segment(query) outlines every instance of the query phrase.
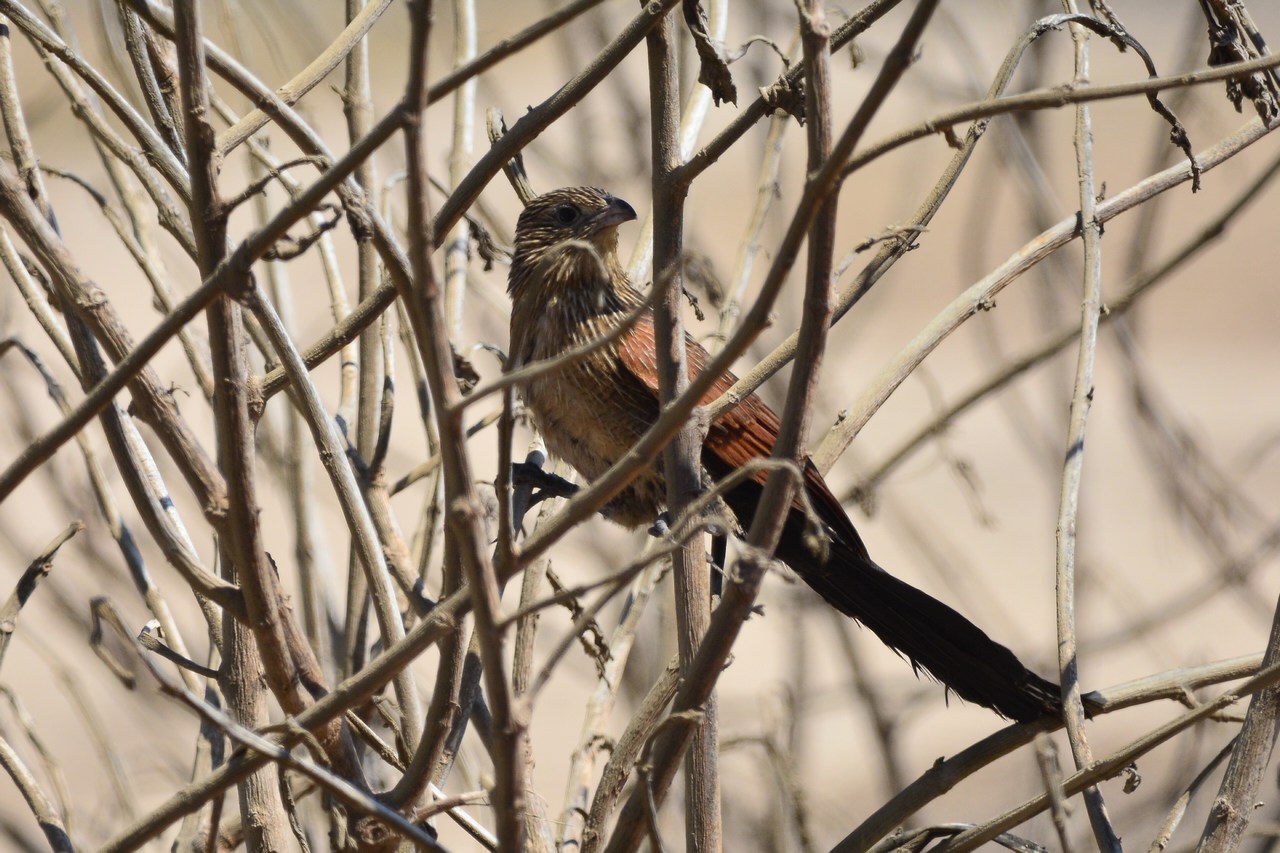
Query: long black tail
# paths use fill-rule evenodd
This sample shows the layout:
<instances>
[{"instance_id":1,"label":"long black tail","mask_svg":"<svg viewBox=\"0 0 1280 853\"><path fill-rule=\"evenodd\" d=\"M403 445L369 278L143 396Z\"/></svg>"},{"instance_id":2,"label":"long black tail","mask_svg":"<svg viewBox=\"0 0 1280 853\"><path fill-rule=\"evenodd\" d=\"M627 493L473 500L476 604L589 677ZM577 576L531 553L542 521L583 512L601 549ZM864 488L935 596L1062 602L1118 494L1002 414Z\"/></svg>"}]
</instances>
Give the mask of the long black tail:
<instances>
[{"instance_id":1,"label":"long black tail","mask_svg":"<svg viewBox=\"0 0 1280 853\"><path fill-rule=\"evenodd\" d=\"M804 514L794 507L790 512L776 554L829 603L871 630L880 640L966 700L989 708L1004 716L1024 723L1061 714L1060 687L1028 670L1014 654L952 608L889 574L871 561L851 525L845 520L848 530L830 531L830 545L825 558L806 545ZM725 501L744 524L749 524L762 491L754 482L735 489ZM845 542L851 532L854 542Z\"/></svg>"}]
</instances>

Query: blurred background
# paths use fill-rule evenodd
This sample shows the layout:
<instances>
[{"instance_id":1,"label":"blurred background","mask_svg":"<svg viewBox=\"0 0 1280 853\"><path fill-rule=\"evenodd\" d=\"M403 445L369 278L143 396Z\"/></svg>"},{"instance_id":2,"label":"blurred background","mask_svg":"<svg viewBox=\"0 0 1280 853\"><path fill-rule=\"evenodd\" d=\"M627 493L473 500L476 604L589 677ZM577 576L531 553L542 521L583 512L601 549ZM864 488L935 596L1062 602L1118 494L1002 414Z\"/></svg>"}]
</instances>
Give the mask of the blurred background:
<instances>
[{"instance_id":1,"label":"blurred background","mask_svg":"<svg viewBox=\"0 0 1280 853\"><path fill-rule=\"evenodd\" d=\"M1141 296L1124 321L1103 326L1087 442L1079 533L1079 671L1085 690L1263 649L1280 585L1280 394L1280 289L1280 197L1268 187L1215 238ZM1046 676L1055 672L1054 533L1076 347L1072 344L979 401L868 487L867 479L929 422L1012 363L1079 324L1082 249L1076 241L1020 277L930 356L873 418L829 474L878 563L958 608ZM912 778L1003 724L992 713L953 699L782 572L766 583L763 616L748 623L719 689L728 849L827 849ZM88 649L88 599L108 594L136 628L149 619L87 489L81 453L70 443L0 506L4 595L36 553L74 518L88 526L59 553L53 571L24 610L0 682L20 700L63 777L73 840L92 849L188 781L197 720L147 687L126 691ZM956 296L1046 228L1078 210L1071 108L994 119L952 195L912 250L831 331L812 446L899 351ZM804 174L804 130L783 118L775 188L753 268L743 271L743 247L762 184L768 189L766 118L698 179L690 193L685 241L705 272L693 286L708 319L686 316L693 334L712 343L719 323L713 290L758 286L799 196ZM649 211L649 134L645 55L642 48L524 151L534 188L595 184ZM918 61L870 125L867 143L984 95L1009 46L1055 4L945 3L924 37ZM636 13L635 3L605 2L477 78L472 150L452 152L455 101L447 96L429 110L433 175L448 187L485 150L484 111L497 107L511 123L577 73ZM1116 300L1137 278L1186 246L1274 164L1280 150L1269 136L1205 176L1200 193L1183 184L1107 224L1102 244L1104 300ZM208 34L273 87L292 77L343 28L341 4L204 2ZM900 148L853 175L840 194L838 256L909 220L953 154L939 135ZM139 339L158 322L148 286L91 195L73 181L46 179L65 241ZM1119 779L1102 787L1126 843L1148 844L1176 795L1237 730L1213 721L1140 760L1141 786L1126 794ZM105 169L32 46L15 30L11 39L21 95L40 163L105 189ZM1109 197L1179 160L1165 123L1138 97L1091 106L1099 194ZM536 791L553 821L562 815L568 763L596 677L594 663L575 649L539 700L532 723ZM1199 3L1121 3L1115 10L1164 75L1205 67L1208 42ZM456 344L485 378L497 377L507 336L506 267L471 259ZM1043 789L1030 749L1004 758L927 807L917 822L982 821ZM0 361L0 462L6 465L59 418L39 375L12 351ZM264 417L262 522L288 590L298 585L289 497L277 456L287 399L277 395ZM616 736L674 650L669 588L665 583L645 614L608 733ZM582 525L552 551L552 567L566 583L585 582L621 568L644 540L598 519ZM911 9L906 3L832 59L837 129L855 112ZM136 103L113 5L71 1L60 7L85 57ZM316 466L316 567L333 622L344 619L348 541L339 510ZM1200 152L1255 118L1248 102L1240 115L1215 83L1164 94ZM201 613L129 509L97 424L86 432L199 661L208 647ZM369 34L374 116L381 116L403 92L408 29L404 7L394 3ZM317 251L279 266L294 291L295 339L305 348L334 324ZM796 26L792 3L734 0L723 41L732 49L759 33L787 52ZM782 59L759 42L732 66L740 103L711 108L697 141L704 145L782 71ZM1028 52L1008 91L1067 83L1072 77L1072 42L1066 30L1046 34ZM430 455L404 363L387 472L399 478ZM80 392L12 286L0 288L0 337L17 337L37 352L75 400ZM1089 727L1095 755L1104 756L1183 709L1166 701L1100 718ZM212 417L179 346L169 345L154 366L211 449ZM481 51L542 17L560 3L478 1L476 41ZM339 68L297 106L337 153L347 149ZM39 831L7 779L0 782L1 848L41 848ZM500 244L509 245L520 202L501 176L482 193L479 211ZM795 274L743 371L797 328L803 275ZM1090 42L1093 83L1144 79L1140 59L1098 38ZM392 222L403 230L403 146L393 141L375 157ZM195 503L161 453L156 455L207 566L217 551ZM194 265L165 232L153 235L171 288L181 296L199 284ZM438 3L432 40L432 80L454 66L454 7ZM482 748L470 735L449 790L480 788L490 769ZM432 495L430 477L399 492L392 502L409 536ZM487 426L470 442L473 461L491 496L496 433ZM355 243L339 226L332 247L354 303ZM1217 779L1194 801L1174 845L1194 843ZM539 649L551 649L573 622L567 609L545 612ZM234 194L251 180L243 147L224 163L223 190ZM2 710L0 726L31 764L41 765L11 708ZM328 407L339 406L338 358L312 373ZM1265 37L1280 38L1280 7L1254 2L1253 19ZM674 797L663 812L670 849L681 849L680 810ZM111 788L104 742L128 781L128 807ZM1053 847L1054 833L1043 816L1019 831ZM444 820L441 840L458 851L475 845ZM776 407L785 392L786 370L760 391ZM280 132L269 132L269 147L282 160L297 155ZM236 240L256 222L249 204L231 220ZM624 258L642 237L636 223L621 228ZM249 106L220 82L218 91L237 114ZM469 417L479 424L498 404L479 403ZM852 257L842 288L872 253ZM429 686L435 653L416 663ZM1280 814L1266 805L1257 823L1274 826ZM686 63L683 80L692 92L697 64ZM1071 828L1088 843L1081 808ZM616 605L601 618L607 631L619 618ZM835 25L855 7L828 10ZM426 585L438 584L438 553Z\"/></svg>"}]
</instances>

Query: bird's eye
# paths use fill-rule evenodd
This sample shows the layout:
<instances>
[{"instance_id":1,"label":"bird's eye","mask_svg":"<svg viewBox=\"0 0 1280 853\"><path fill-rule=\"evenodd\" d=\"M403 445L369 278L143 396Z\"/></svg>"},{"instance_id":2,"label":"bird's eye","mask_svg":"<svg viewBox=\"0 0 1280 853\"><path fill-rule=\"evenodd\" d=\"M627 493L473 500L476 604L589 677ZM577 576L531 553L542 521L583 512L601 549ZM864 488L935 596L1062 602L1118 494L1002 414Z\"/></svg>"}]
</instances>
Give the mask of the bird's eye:
<instances>
[{"instance_id":1,"label":"bird's eye","mask_svg":"<svg viewBox=\"0 0 1280 853\"><path fill-rule=\"evenodd\" d=\"M558 222L563 225L569 225L576 221L580 214L579 210L574 206L569 204L564 204L555 209L554 214Z\"/></svg>"}]
</instances>

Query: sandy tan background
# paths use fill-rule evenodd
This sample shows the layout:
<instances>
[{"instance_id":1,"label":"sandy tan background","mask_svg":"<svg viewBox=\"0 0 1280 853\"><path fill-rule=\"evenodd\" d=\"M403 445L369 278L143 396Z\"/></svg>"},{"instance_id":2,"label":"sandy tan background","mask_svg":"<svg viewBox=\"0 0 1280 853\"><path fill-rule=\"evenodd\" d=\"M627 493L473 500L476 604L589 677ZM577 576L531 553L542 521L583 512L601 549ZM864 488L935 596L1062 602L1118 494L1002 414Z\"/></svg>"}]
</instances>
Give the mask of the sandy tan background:
<instances>
[{"instance_id":1,"label":"sandy tan background","mask_svg":"<svg viewBox=\"0 0 1280 853\"><path fill-rule=\"evenodd\" d=\"M1111 330L1103 331L1085 471L1080 547L1080 668L1086 689L1262 649L1280 581L1271 533L1280 501L1280 398L1276 392L1280 200L1269 190L1214 244L1143 300L1135 324L1144 385L1185 447L1179 459L1155 462L1155 441L1137 423L1126 372ZM1057 494L1074 349L959 419L940 441L923 447L875 493L875 514L850 511L879 562L963 610L1046 674L1054 668L1053 567ZM61 679L72 677L107 728L142 809L168 796L186 780L195 720L172 704L119 687L87 648L87 600L108 593L138 626L147 618L84 490L81 461L70 446L0 507L3 594L32 556L73 517L90 525L60 556L53 574L25 610L0 681L18 695L59 762L73 803L72 835L90 850L125 823ZM726 742L779 733L788 718L789 696L801 697L797 766L817 849L827 849L890 794L882 760L835 634L846 630L878 689L898 711L895 748L907 780L1002 724L989 711L950 702L864 632L839 624L806 589L777 580L765 589L765 617L749 623L721 691L721 733ZM953 196L919 244L833 332L814 440L855 399L885 362L955 295L1040 230L1027 205L1033 192L1057 222L1077 209L1069 111L1041 117L1043 188L1029 188L1011 166L1017 142L997 120ZM838 493L856 483L908 434L1010 359L1075 321L1080 285L1078 244L1016 282L941 347L874 418L830 476ZM643 51L526 152L536 187L599 182L643 211L647 206L647 127L629 118L628 105L645 105ZM925 39L921 61L870 128L874 140L984 90L1006 47L1044 4L949 4ZM908 217L951 153L936 137L895 152L854 177L841 194L840 251ZM727 279L754 199L763 125L696 183L689 202L687 243ZM571 43L552 38L482 80L476 102L513 116L542 100L632 14L632 4L608 3L570 28ZM156 322L143 283L84 192L55 179L50 185L67 242L140 336ZM1129 796L1114 781L1104 787L1127 843L1145 846L1170 800L1235 728L1211 724L1139 762L1143 785ZM284 81L340 27L340 7L263 4L259 12L207 2L208 13L251 18L242 49L265 80ZM593 676L589 661L573 654L538 706L532 732L538 762L535 786L554 816L561 809L566 763ZM1201 194L1180 186L1161 199L1149 260L1164 258L1243 190L1278 152L1274 137L1206 176ZM41 161L102 184L103 173L38 59L16 38L22 93ZM1099 103L1094 112L1098 178L1112 195L1147 175L1167 129L1140 101ZM764 831L777 799L760 747L741 743L725 751L725 813L731 850L792 848ZM925 811L928 821L980 820L1035 794L1040 785L1030 751L1022 751L971 780ZM1123 4L1117 9L1165 73L1200 66L1204 51L1194 3ZM599 576L637 551L640 540L597 520L577 531L554 551L555 567L569 580ZM30 370L4 363L0 463L22 450L25 429L43 432L56 415ZM505 343L504 268L484 274L476 264L462 344ZM852 113L904 16L901 9L860 46L864 64L852 69L845 52L835 62L839 123ZM1177 108L1199 150L1253 117L1234 113L1216 84L1197 89ZM373 33L377 108L385 109L399 92L404 66L404 10L395 8ZM308 343L331 324L312 256L288 265L302 313L299 339ZM1100 756L1179 710L1166 703L1098 720L1089 730ZM1136 215L1108 224L1103 242L1104 292L1112 298L1126 287ZM481 3L481 49L542 15L548 3ZM766 245L777 238L799 193L803 137L792 127ZM666 614L655 605L632 663L635 685L644 685L670 652ZM40 846L36 828L7 780L0 780L1 847ZM785 44L792 5L780 1L730 20L728 44L761 31ZM211 446L210 419L175 346L158 365ZM302 103L336 149L345 148L336 75ZM409 470L425 453L406 381L390 470ZM158 583L173 597L190 640L203 649L203 624L133 517ZM12 286L0 289L0 331L48 350ZM264 506L269 543L288 578L291 546L278 479ZM110 49L92 3L66 6L88 56L103 62ZM1094 41L1094 80L1109 82L1142 77L1137 59ZM734 70L743 102L776 73L777 60L758 46ZM756 352L763 353L796 326L800 281L797 276ZM1070 39L1060 32L1036 48L1051 82L1070 77ZM1170 494L1170 476L1202 481L1196 500L1210 519L1207 533ZM326 494L332 581L340 591L347 558L338 515ZM196 284L192 265L162 236L173 288L186 293ZM510 228L519 204L500 177L483 196ZM445 101L430 112L441 133L433 158L443 176L451 105ZM486 762L471 742L456 788L475 787ZM433 68L446 69L451 13L439 10ZM1280 40L1280 9L1257 2L1252 10L1263 33ZM1248 575L1226 590L1206 594L1231 560L1247 561ZM1195 839L1209 793L1196 800L1176 843ZM473 443L480 475L493 474L492 432ZM541 633L549 647L568 628L568 614L553 610ZM405 519L414 519L425 494L419 487L395 499ZM402 152L393 145L378 155L383 178L403 167ZM332 406L337 374L331 363L317 372L319 387ZM174 472L166 472L184 514L200 517ZM736 113L731 106L712 112L703 140ZM243 185L243 161L231 159L227 184ZM22 742L8 708L0 713L4 733ZM1262 819L1278 820L1268 779ZM1027 833L1057 844L1042 818ZM482 373L496 375L496 360L475 351ZM762 392L776 403L786 387L778 378ZM445 824L450 849L472 849ZM622 250L629 253L639 228L626 226ZM69 388L73 382L50 352L46 358ZM338 244L354 280L350 240ZM107 446L95 428L91 441L105 459ZM638 698L633 685L616 719ZM212 565L208 537L195 543ZM683 846L673 827L668 850Z\"/></svg>"}]
</instances>

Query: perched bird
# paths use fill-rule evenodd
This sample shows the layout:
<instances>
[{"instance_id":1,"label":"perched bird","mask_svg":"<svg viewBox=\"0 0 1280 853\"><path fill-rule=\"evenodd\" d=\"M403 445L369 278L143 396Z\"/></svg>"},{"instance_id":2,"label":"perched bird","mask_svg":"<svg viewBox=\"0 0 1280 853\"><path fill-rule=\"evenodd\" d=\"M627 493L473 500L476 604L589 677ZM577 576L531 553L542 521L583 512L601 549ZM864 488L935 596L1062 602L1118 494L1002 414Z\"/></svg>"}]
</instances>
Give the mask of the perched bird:
<instances>
[{"instance_id":1,"label":"perched bird","mask_svg":"<svg viewBox=\"0 0 1280 853\"><path fill-rule=\"evenodd\" d=\"M951 608L888 573L873 562L853 524L812 463L806 459L803 488L822 523L825 544L806 534L806 518L798 500L790 511L775 555L832 605L867 627L890 647L963 698L1022 722L1060 713L1059 687L1028 670L1013 653ZM637 218L631 205L597 188L564 188L531 199L519 218L508 287L512 300L511 353L517 364L530 364L603 336L644 304L617 258L618 225ZM529 380L520 392L550 452L590 480L598 477L629 450L660 414L653 318L647 311L623 336L579 362ZM710 424L700 459L708 476L718 480L751 460L769 456L780 430L779 417L754 394ZM629 528L652 525L666 507L666 491L659 459L605 507L604 516ZM767 474L762 471L725 494L724 501L743 527L751 524ZM690 375L697 375L710 359L707 351L690 338L686 344ZM703 400L708 404L726 390L737 378L725 374Z\"/></svg>"}]
</instances>

